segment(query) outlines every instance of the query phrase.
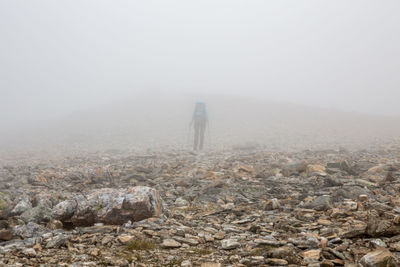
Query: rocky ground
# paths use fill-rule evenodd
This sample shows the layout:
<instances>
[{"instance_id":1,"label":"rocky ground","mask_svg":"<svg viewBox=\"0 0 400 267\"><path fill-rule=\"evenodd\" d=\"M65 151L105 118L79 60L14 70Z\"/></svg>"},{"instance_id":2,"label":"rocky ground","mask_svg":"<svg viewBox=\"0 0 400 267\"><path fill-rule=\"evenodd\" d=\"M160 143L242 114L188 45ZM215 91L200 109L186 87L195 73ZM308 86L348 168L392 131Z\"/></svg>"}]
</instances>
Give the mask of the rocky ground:
<instances>
[{"instance_id":1,"label":"rocky ground","mask_svg":"<svg viewBox=\"0 0 400 267\"><path fill-rule=\"evenodd\" d=\"M197 154L187 151L172 150L141 153L112 150L54 160L32 160L4 159L0 165L0 266L304 266L397 266L400 255L400 146L393 145L378 149L348 151L344 149L289 152L272 152L256 146L242 146L227 150L217 150Z\"/></svg>"}]
</instances>

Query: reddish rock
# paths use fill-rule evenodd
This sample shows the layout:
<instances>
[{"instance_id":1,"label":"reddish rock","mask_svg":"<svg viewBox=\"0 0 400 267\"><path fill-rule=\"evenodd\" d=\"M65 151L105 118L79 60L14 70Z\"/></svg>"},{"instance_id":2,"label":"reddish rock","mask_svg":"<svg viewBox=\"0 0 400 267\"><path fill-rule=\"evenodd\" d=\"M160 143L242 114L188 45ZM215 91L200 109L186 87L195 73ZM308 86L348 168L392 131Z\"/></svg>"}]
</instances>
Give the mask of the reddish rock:
<instances>
[{"instance_id":1,"label":"reddish rock","mask_svg":"<svg viewBox=\"0 0 400 267\"><path fill-rule=\"evenodd\" d=\"M398 266L398 264L394 256L388 249L384 248L380 248L363 256L360 261L361 265L365 267L385 267Z\"/></svg>"},{"instance_id":2,"label":"reddish rock","mask_svg":"<svg viewBox=\"0 0 400 267\"><path fill-rule=\"evenodd\" d=\"M13 233L11 229L1 229L0 232L0 240L4 240L7 241L12 239L13 235Z\"/></svg>"}]
</instances>

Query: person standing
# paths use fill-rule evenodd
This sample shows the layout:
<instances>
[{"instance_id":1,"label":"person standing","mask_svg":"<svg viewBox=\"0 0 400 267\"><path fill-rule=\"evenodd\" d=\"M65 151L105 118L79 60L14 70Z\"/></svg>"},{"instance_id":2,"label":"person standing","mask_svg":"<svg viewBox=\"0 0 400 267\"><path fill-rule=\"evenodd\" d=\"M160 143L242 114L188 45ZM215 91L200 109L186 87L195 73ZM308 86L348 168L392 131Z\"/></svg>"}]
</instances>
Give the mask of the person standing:
<instances>
[{"instance_id":1,"label":"person standing","mask_svg":"<svg viewBox=\"0 0 400 267\"><path fill-rule=\"evenodd\" d=\"M191 128L194 123L194 141L193 150L203 150L205 132L206 128L208 125L208 116L205 103L201 102L197 102L195 106L195 108L190 125Z\"/></svg>"}]
</instances>

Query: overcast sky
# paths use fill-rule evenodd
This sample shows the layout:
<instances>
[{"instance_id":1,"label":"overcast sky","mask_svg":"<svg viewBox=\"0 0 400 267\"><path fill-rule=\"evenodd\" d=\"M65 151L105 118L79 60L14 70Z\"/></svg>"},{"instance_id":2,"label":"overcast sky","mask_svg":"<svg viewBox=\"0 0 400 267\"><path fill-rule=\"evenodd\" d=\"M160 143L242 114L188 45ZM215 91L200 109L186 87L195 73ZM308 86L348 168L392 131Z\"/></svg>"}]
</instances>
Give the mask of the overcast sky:
<instances>
[{"instance_id":1,"label":"overcast sky","mask_svg":"<svg viewBox=\"0 0 400 267\"><path fill-rule=\"evenodd\" d=\"M340 1L307 0L283 1L237 1L233 0L191 1L107 1L103 0L83 1L41 1L0 0L0 118L3 124L14 123L61 115L85 108L90 108L100 104L150 89L178 92L192 92L245 95L286 102L381 114L400 115L400 0L354 0Z\"/></svg>"}]
</instances>

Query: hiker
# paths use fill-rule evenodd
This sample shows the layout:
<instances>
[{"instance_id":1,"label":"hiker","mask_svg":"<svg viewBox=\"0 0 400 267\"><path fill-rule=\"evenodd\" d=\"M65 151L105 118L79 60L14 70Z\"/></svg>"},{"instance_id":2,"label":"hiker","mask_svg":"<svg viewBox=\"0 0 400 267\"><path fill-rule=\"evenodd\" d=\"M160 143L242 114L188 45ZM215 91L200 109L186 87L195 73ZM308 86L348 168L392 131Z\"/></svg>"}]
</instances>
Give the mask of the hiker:
<instances>
[{"instance_id":1,"label":"hiker","mask_svg":"<svg viewBox=\"0 0 400 267\"><path fill-rule=\"evenodd\" d=\"M190 125L191 128L194 122L194 144L193 149L196 150L198 149L201 150L203 149L204 139L206 127L208 126L208 116L206 108L205 103L201 102L197 102L195 108Z\"/></svg>"}]
</instances>

